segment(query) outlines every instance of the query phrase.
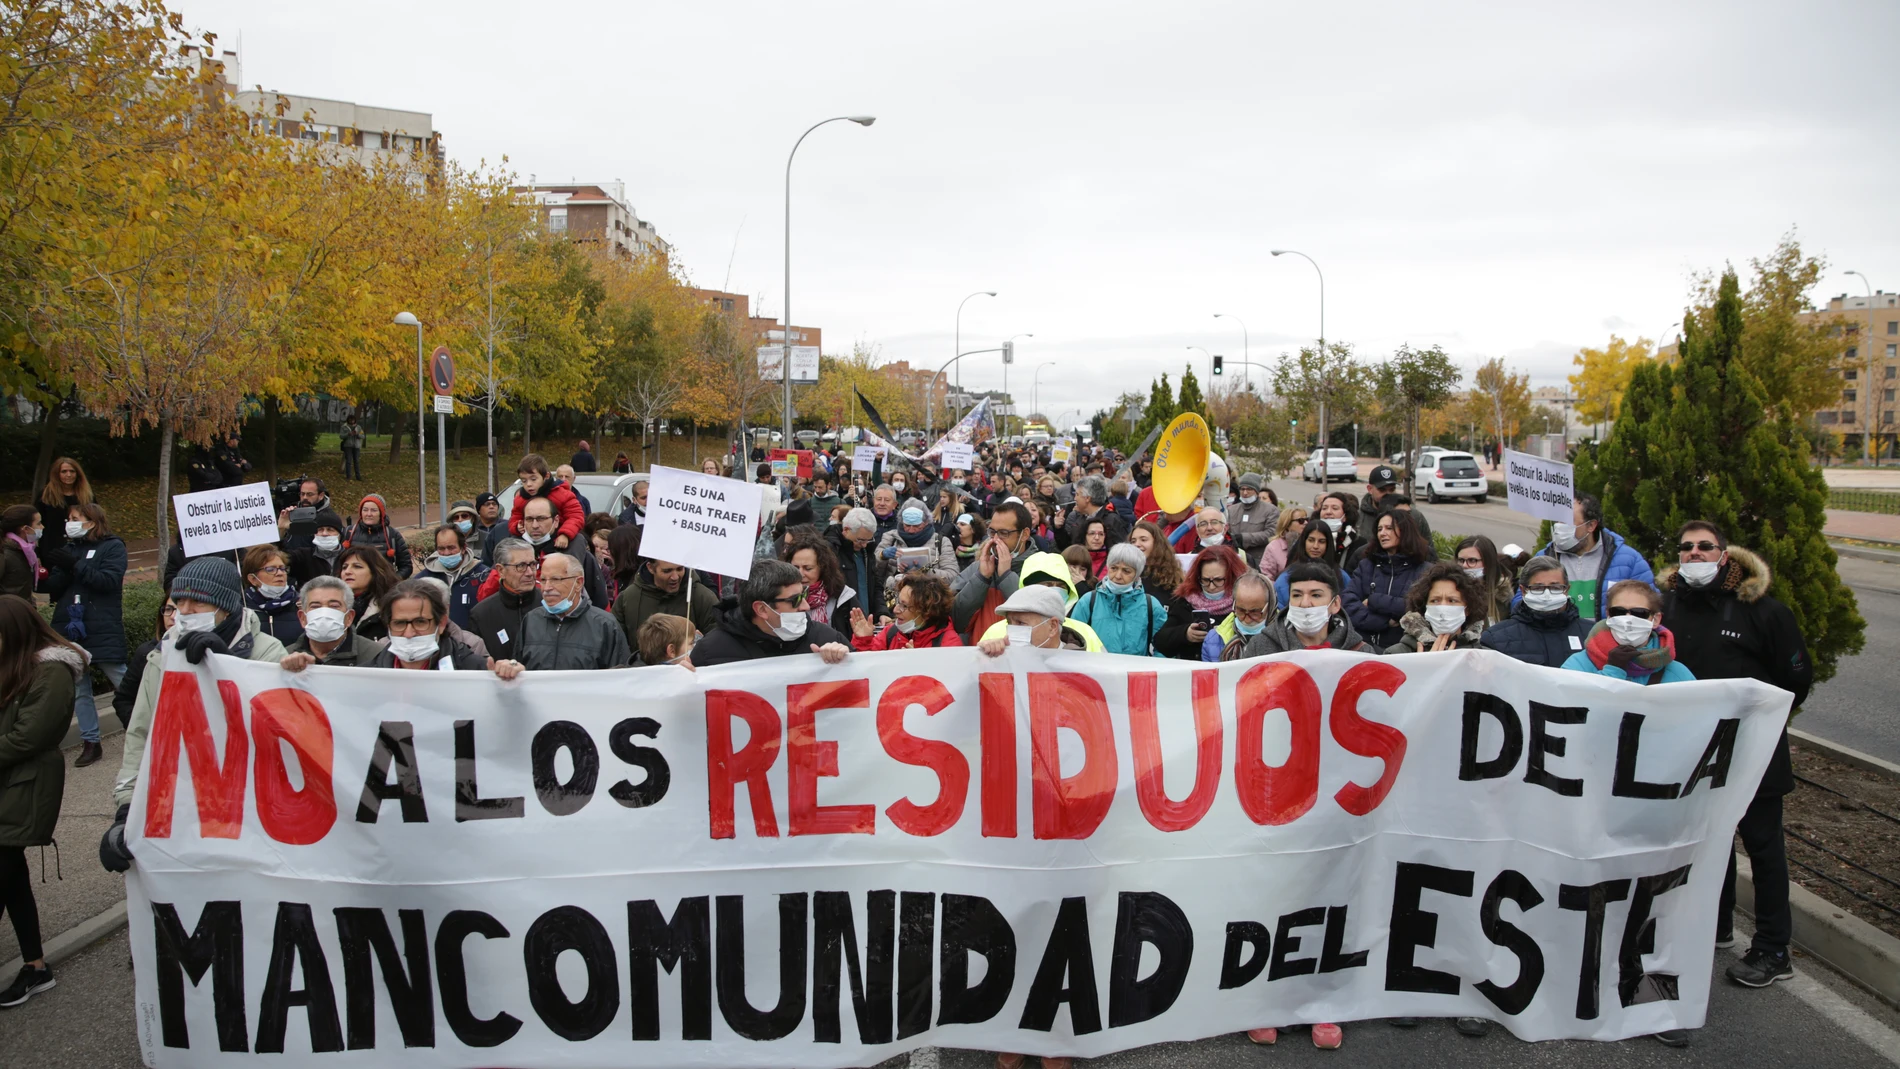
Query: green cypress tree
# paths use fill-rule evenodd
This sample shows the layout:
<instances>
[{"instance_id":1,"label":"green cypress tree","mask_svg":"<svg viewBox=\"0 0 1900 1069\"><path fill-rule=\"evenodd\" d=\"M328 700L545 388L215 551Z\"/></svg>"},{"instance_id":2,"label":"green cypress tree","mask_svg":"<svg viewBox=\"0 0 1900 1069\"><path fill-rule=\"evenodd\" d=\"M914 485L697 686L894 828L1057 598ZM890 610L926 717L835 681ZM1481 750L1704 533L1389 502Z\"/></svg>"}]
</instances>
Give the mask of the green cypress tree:
<instances>
[{"instance_id":1,"label":"green cypress tree","mask_svg":"<svg viewBox=\"0 0 1900 1069\"><path fill-rule=\"evenodd\" d=\"M1606 524L1661 565L1674 563L1673 541L1680 524L1698 518L1718 524L1734 543L1760 555L1772 570L1772 594L1791 608L1809 644L1817 682L1832 677L1840 657L1861 651L1865 629L1853 593L1839 578L1836 554L1824 537L1826 487L1820 472L1809 463L1808 445L1785 398L1767 414L1761 384L1743 362L1744 310L1735 273L1722 276L1712 307L1686 315L1679 364L1646 363L1635 370L1610 438L1577 457L1576 484L1601 498Z\"/></svg>"},{"instance_id":2,"label":"green cypress tree","mask_svg":"<svg viewBox=\"0 0 1900 1069\"><path fill-rule=\"evenodd\" d=\"M1173 390L1169 384L1167 374L1163 373L1151 386L1150 396L1134 437L1134 444L1138 444L1153 428L1167 426L1177 413Z\"/></svg>"},{"instance_id":3,"label":"green cypress tree","mask_svg":"<svg viewBox=\"0 0 1900 1069\"><path fill-rule=\"evenodd\" d=\"M1178 416L1191 411L1199 415L1211 428L1212 422L1208 416L1206 402L1190 363L1184 370L1174 408L1174 416Z\"/></svg>"}]
</instances>

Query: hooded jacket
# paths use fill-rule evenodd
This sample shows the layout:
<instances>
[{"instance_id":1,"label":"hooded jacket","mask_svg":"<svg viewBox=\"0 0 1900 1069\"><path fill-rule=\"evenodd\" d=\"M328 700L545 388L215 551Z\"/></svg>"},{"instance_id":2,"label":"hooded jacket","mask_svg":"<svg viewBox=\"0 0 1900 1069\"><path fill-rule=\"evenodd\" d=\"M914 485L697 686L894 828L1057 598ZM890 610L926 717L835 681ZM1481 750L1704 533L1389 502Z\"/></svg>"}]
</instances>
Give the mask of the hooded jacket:
<instances>
[{"instance_id":1,"label":"hooded jacket","mask_svg":"<svg viewBox=\"0 0 1900 1069\"><path fill-rule=\"evenodd\" d=\"M664 614L687 618L702 635L711 630L717 623L718 598L705 583L694 582L690 609L687 602L687 584L683 578L678 589L670 593L662 590L653 582L649 568L643 564L635 574L634 582L622 592L613 604L612 614L624 633L630 647L637 647L638 632L647 619L654 615Z\"/></svg>"},{"instance_id":2,"label":"hooded jacket","mask_svg":"<svg viewBox=\"0 0 1900 1069\"><path fill-rule=\"evenodd\" d=\"M967 642L977 641L972 637L984 635L1000 618L995 610L1018 588L1026 554L1012 554L1009 568L989 577L983 576L981 555L972 559L952 584L955 599L953 605L953 624ZM1067 581L1066 561L1062 576Z\"/></svg>"},{"instance_id":3,"label":"hooded jacket","mask_svg":"<svg viewBox=\"0 0 1900 1069\"><path fill-rule=\"evenodd\" d=\"M1795 710L1804 704L1813 682L1813 665L1798 623L1787 606L1769 594L1773 578L1766 562L1748 550L1730 545L1727 564L1707 586L1698 589L1681 580L1677 567L1666 568L1658 580L1664 601L1664 617L1675 639L1677 660L1699 679L1753 678L1792 692ZM1758 789L1759 796L1780 796L1793 790L1794 782L1785 729Z\"/></svg>"},{"instance_id":4,"label":"hooded jacket","mask_svg":"<svg viewBox=\"0 0 1900 1069\"><path fill-rule=\"evenodd\" d=\"M1481 636L1481 645L1527 663L1549 667L1560 667L1572 653L1581 650L1593 623L1581 618L1574 603L1567 603L1558 611L1546 614L1532 611L1520 600L1508 618L1490 626Z\"/></svg>"},{"instance_id":5,"label":"hooded jacket","mask_svg":"<svg viewBox=\"0 0 1900 1069\"><path fill-rule=\"evenodd\" d=\"M67 542L65 562L49 571L44 587L54 603L53 628L88 651L96 663L126 663L129 652L122 621L122 593L127 567L127 545L115 534L98 539L80 539Z\"/></svg>"},{"instance_id":6,"label":"hooded jacket","mask_svg":"<svg viewBox=\"0 0 1900 1069\"><path fill-rule=\"evenodd\" d=\"M771 633L760 630L750 619L750 606L742 606L736 598L721 604L718 623L694 645L691 657L694 666L700 668L753 659L809 653L812 645L820 646L835 643L851 646L847 637L825 624L809 621L805 633L796 639L784 640Z\"/></svg>"},{"instance_id":7,"label":"hooded jacket","mask_svg":"<svg viewBox=\"0 0 1900 1069\"><path fill-rule=\"evenodd\" d=\"M381 521L373 526L362 519L362 502L358 507L354 523L344 535L343 545L367 547L381 553L392 565L400 578L407 579L413 575L414 568L411 553L406 540L393 526L387 504L379 494L366 494L363 503L374 502L379 506Z\"/></svg>"},{"instance_id":8,"label":"hooded jacket","mask_svg":"<svg viewBox=\"0 0 1900 1069\"><path fill-rule=\"evenodd\" d=\"M959 571L954 542L928 525L921 536L907 536L901 525L880 538L876 547L879 558L886 563L887 571L884 580L884 604L888 605L895 596L897 585L905 575L920 569L949 583L957 579ZM927 552L919 565L907 569L896 556L899 549L923 549ZM922 509L921 503L913 500L906 505Z\"/></svg>"},{"instance_id":9,"label":"hooded jacket","mask_svg":"<svg viewBox=\"0 0 1900 1069\"><path fill-rule=\"evenodd\" d=\"M0 709L0 847L21 848L51 843L63 800L66 766L59 748L72 719L75 687L87 668L85 655L55 644L39 651L30 681L17 697Z\"/></svg>"},{"instance_id":10,"label":"hooded jacket","mask_svg":"<svg viewBox=\"0 0 1900 1069\"><path fill-rule=\"evenodd\" d=\"M1164 656L1154 648L1154 640L1168 620L1168 610L1137 583L1124 593L1111 593L1101 585L1075 602L1070 611L1071 618L1087 624L1097 635L1108 652L1142 656Z\"/></svg>"},{"instance_id":11,"label":"hooded jacket","mask_svg":"<svg viewBox=\"0 0 1900 1069\"><path fill-rule=\"evenodd\" d=\"M1228 645L1221 655L1222 662L1307 649L1304 640L1287 620L1282 616L1269 621L1261 633L1253 636L1244 636ZM1348 614L1341 612L1331 616L1324 645L1328 648L1364 653L1377 654L1380 650L1368 643L1354 628Z\"/></svg>"},{"instance_id":12,"label":"hooded jacket","mask_svg":"<svg viewBox=\"0 0 1900 1069\"><path fill-rule=\"evenodd\" d=\"M1614 584L1626 579L1638 579L1656 587L1656 578L1649 563L1639 552L1628 546L1623 537L1599 525L1601 538L1608 551L1600 553L1601 564L1597 581L1595 603L1600 611L1607 603L1607 591ZM1563 562L1564 556L1553 548L1554 543L1547 543L1537 553Z\"/></svg>"}]
</instances>

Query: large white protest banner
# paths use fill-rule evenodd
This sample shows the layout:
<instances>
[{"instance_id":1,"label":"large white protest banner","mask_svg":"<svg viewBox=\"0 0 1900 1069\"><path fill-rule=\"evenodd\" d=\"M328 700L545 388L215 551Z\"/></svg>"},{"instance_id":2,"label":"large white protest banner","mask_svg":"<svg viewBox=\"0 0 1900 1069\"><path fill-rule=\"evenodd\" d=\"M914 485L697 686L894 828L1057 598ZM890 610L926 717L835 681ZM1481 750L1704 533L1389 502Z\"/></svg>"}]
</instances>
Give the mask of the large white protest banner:
<instances>
[{"instance_id":1,"label":"large white protest banner","mask_svg":"<svg viewBox=\"0 0 1900 1069\"><path fill-rule=\"evenodd\" d=\"M140 1037L147 1062L162 1068L253 1064L446 1067L579 1065L835 1067L869 1065L922 1045L1084 1056L1265 1026L1397 1016L1488 1016L1523 1038L1621 1038L1704 1022L1717 907L1733 830L1777 744L1791 696L1748 679L1643 686L1472 650L1381 658L1326 651L1215 665L1051 651L949 649L854 655L835 667L805 655L716 668L532 673L505 684L485 674L314 667L294 676L270 664L214 656L195 669L170 650L130 817L129 919Z\"/></svg>"},{"instance_id":2,"label":"large white protest banner","mask_svg":"<svg viewBox=\"0 0 1900 1069\"><path fill-rule=\"evenodd\" d=\"M269 483L259 482L173 496L174 511L185 554L195 556L218 553L276 541L279 535Z\"/></svg>"},{"instance_id":3,"label":"large white protest banner","mask_svg":"<svg viewBox=\"0 0 1900 1069\"><path fill-rule=\"evenodd\" d=\"M641 544L641 556L736 578L749 577L757 539L760 493L739 480L659 466L651 468L647 513Z\"/></svg>"},{"instance_id":4,"label":"large white protest banner","mask_svg":"<svg viewBox=\"0 0 1900 1069\"><path fill-rule=\"evenodd\" d=\"M1508 508L1540 519L1567 523L1573 520L1573 465L1507 449L1503 453Z\"/></svg>"}]
</instances>

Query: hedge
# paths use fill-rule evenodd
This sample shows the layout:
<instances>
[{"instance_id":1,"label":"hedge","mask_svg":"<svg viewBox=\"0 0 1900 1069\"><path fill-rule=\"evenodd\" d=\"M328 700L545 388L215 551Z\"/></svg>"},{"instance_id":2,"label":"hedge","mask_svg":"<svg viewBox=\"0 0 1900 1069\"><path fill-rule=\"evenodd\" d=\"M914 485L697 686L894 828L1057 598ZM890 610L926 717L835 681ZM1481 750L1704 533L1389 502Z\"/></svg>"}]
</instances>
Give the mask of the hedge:
<instances>
[{"instance_id":1,"label":"hedge","mask_svg":"<svg viewBox=\"0 0 1900 1069\"><path fill-rule=\"evenodd\" d=\"M130 436L112 437L107 421L93 417L62 418L56 429L55 456L69 456L79 461L91 482L98 483L127 478L156 476L158 470L160 433L148 427ZM33 475L40 452L41 424L0 423L0 488L15 491L32 488ZM277 457L280 468L302 465L313 456L320 425L316 420L285 412L277 420ZM263 457L264 419L260 413L241 424L245 455L261 470ZM174 469L178 490L184 490L184 462L192 447L186 442L175 451Z\"/></svg>"}]
</instances>

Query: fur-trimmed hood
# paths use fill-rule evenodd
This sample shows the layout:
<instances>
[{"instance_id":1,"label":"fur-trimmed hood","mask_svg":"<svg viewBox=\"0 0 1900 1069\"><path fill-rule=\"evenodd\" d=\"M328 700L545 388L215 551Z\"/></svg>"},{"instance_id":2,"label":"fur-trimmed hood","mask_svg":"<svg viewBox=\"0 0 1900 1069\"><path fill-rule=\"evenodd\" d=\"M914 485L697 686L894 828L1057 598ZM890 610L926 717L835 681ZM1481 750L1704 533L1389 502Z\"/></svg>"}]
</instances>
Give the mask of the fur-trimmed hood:
<instances>
[{"instance_id":1,"label":"fur-trimmed hood","mask_svg":"<svg viewBox=\"0 0 1900 1069\"><path fill-rule=\"evenodd\" d=\"M1753 603L1768 593L1772 582L1772 575L1765 561L1751 551L1732 545L1726 548L1730 564L1716 582L1704 590L1718 589L1732 592L1744 603ZM1664 569L1658 576L1658 587L1664 590L1684 590L1695 589L1684 584L1679 587L1677 580L1679 568L1673 565Z\"/></svg>"},{"instance_id":2,"label":"fur-trimmed hood","mask_svg":"<svg viewBox=\"0 0 1900 1069\"><path fill-rule=\"evenodd\" d=\"M56 662L66 666L76 679L80 678L86 671L91 658L89 653L62 645L49 645L37 651L37 659L41 662Z\"/></svg>"}]
</instances>

